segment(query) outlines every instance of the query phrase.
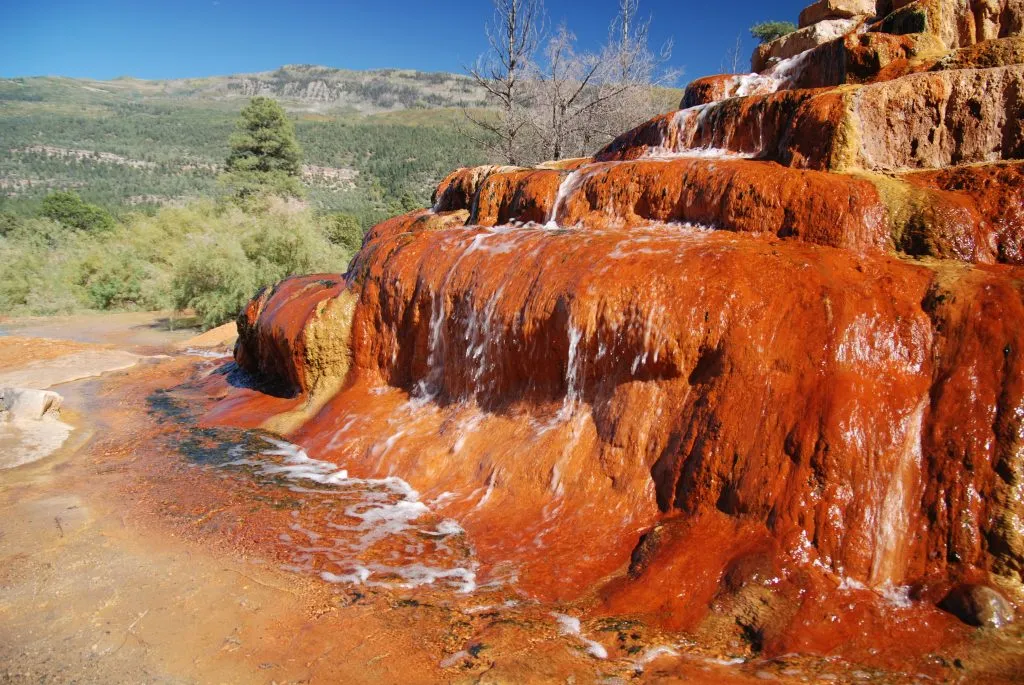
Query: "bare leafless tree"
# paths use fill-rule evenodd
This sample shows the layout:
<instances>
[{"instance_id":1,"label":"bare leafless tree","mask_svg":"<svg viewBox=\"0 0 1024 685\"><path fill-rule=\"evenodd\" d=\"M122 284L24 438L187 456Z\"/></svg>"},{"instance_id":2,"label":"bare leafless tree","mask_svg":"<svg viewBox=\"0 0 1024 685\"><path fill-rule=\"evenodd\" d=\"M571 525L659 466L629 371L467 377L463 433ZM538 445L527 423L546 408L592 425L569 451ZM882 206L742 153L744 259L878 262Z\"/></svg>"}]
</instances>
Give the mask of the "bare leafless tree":
<instances>
[{"instance_id":1,"label":"bare leafless tree","mask_svg":"<svg viewBox=\"0 0 1024 685\"><path fill-rule=\"evenodd\" d=\"M603 65L596 55L588 53L577 54L575 50L575 36L562 24L546 45L546 70L538 70L531 82L534 91L529 112L529 121L535 140L533 155L536 159L561 159L577 147L577 138L587 135L587 126L590 121L589 112L599 104L595 99L595 92L598 87L599 72Z\"/></svg>"},{"instance_id":2,"label":"bare leafless tree","mask_svg":"<svg viewBox=\"0 0 1024 685\"><path fill-rule=\"evenodd\" d=\"M727 51L721 67L724 73L735 74L740 73L741 67L743 63L742 48L742 40L741 35L737 34L735 42Z\"/></svg>"},{"instance_id":3,"label":"bare leafless tree","mask_svg":"<svg viewBox=\"0 0 1024 685\"><path fill-rule=\"evenodd\" d=\"M619 11L611 25L607 43L599 52L581 52L576 49L574 34L563 24L545 43L541 65L535 59L544 32L545 20L541 0L495 0L495 19L487 32L491 49L469 73L499 108L496 118L467 115L489 141L493 156L507 164L522 165L591 154L615 136L664 110L664 102L658 102L659 87L672 85L680 73L665 68L673 45L667 42L657 54L648 47L650 19L639 19L639 0L619 0Z\"/></svg>"},{"instance_id":4,"label":"bare leafless tree","mask_svg":"<svg viewBox=\"0 0 1024 685\"><path fill-rule=\"evenodd\" d=\"M483 116L466 115L483 135L480 140L506 163L515 165L523 162L524 133L528 123L527 111L530 93L526 83L527 75L532 67L533 59L542 39L546 22L543 0L494 0L494 16L491 24L485 28L490 48L469 71L471 78L486 91L488 99L495 103L499 113L496 120Z\"/></svg>"},{"instance_id":5,"label":"bare leafless tree","mask_svg":"<svg viewBox=\"0 0 1024 685\"><path fill-rule=\"evenodd\" d=\"M575 35L562 25L547 43L545 53L546 63L529 82L534 90L529 110L531 130L537 143L534 155L537 159L557 159L590 154L615 136L658 113L659 105L653 96L659 85L667 85L677 77L675 73L663 68L671 53L671 44L666 44L658 55L648 48L649 20L638 20L638 0L620 0L619 13L611 25L608 42L598 53L578 52L575 48Z\"/></svg>"},{"instance_id":6,"label":"bare leafless tree","mask_svg":"<svg viewBox=\"0 0 1024 685\"><path fill-rule=\"evenodd\" d=\"M597 134L609 139L663 111L663 103L658 95L663 88L673 86L682 75L682 70L667 68L674 47L671 40L666 41L656 53L649 45L651 18L639 17L639 0L619 0L619 12L610 26L608 42L602 51L602 61L610 64L611 72L606 85L615 91L597 122Z\"/></svg>"}]
</instances>

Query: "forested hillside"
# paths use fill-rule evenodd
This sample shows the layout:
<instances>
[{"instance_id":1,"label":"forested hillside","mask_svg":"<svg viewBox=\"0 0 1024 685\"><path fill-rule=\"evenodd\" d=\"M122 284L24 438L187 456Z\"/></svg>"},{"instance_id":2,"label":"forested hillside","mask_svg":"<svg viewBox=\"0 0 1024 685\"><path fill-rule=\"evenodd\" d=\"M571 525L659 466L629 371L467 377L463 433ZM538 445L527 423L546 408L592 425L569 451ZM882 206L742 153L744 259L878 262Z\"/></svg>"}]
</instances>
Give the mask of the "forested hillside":
<instances>
[{"instance_id":1,"label":"forested hillside","mask_svg":"<svg viewBox=\"0 0 1024 685\"><path fill-rule=\"evenodd\" d=\"M0 209L22 215L35 213L42 198L53 189L74 189L85 199L120 214L132 209L143 210L213 195L237 113L253 94L276 97L294 117L305 164L303 175L312 208L322 211L343 211L357 216L364 227L402 207L426 204L435 181L453 167L482 162L481 153L461 130L464 125L462 109L480 107L482 97L464 76L389 70L358 72L302 66L258 74L169 81L126 79L92 81L50 77L0 80Z\"/></svg>"},{"instance_id":2,"label":"forested hillside","mask_svg":"<svg viewBox=\"0 0 1024 685\"><path fill-rule=\"evenodd\" d=\"M481 88L462 76L389 70L360 72L301 66L259 74L170 81L147 81L125 78L105 82L52 77L0 79L0 315L61 313L89 309L173 309L192 312L205 327L229 321L257 289L292 274L343 270L368 229L383 218L428 205L432 189L451 169L488 162L486 134L470 123L497 121L498 113L485 107ZM235 154L240 113L251 106L275 112L281 137L302 147L284 177L255 178L259 198L249 197L254 177L244 169L225 169L230 151ZM670 103L678 102L679 92L655 88Z\"/></svg>"}]
</instances>

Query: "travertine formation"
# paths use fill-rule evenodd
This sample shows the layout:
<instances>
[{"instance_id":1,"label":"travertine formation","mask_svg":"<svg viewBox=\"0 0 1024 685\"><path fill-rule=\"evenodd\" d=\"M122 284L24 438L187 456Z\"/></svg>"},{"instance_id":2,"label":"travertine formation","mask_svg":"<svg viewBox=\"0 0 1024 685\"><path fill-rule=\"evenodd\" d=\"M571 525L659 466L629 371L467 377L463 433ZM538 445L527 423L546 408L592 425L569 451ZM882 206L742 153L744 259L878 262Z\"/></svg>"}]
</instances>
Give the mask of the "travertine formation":
<instances>
[{"instance_id":1,"label":"travertine formation","mask_svg":"<svg viewBox=\"0 0 1024 685\"><path fill-rule=\"evenodd\" d=\"M291 431L291 439L363 476L401 475L465 527L487 571L542 599L588 599L595 611L640 614L673 629L711 630L723 616L762 650L826 650L909 639L923 650L945 638L944 605L971 623L1006 623L1024 582L1024 76L1020 0L818 1L801 14L801 31L760 48L753 58L761 73L704 78L689 86L680 109L628 131L591 158L523 168L489 166L455 171L439 184L433 208L389 220L373 228L345 276L292 279L257 297L239 319L238 364L297 393L283 404L315 403L317 414ZM210 420L257 425L283 409L257 398L229 404ZM851 594L876 600L875 609L849 600ZM898 621L876 606L902 607Z\"/></svg>"}]
</instances>

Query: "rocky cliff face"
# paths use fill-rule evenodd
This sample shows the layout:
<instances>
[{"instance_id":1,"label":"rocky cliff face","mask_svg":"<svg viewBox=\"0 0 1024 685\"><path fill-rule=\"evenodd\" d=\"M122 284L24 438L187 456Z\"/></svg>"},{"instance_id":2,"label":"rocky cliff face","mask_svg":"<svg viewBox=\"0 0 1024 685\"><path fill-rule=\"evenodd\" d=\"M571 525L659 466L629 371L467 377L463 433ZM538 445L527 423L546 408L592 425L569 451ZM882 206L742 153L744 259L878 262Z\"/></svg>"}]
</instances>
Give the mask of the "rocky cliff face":
<instances>
[{"instance_id":1,"label":"rocky cliff face","mask_svg":"<svg viewBox=\"0 0 1024 685\"><path fill-rule=\"evenodd\" d=\"M762 73L707 78L690 85L681 109L625 133L594 157L533 168L486 167L456 170L439 185L434 206L375 226L344 278L295 278L257 297L239 319L238 364L293 391L276 402L249 390L237 392L208 420L256 426L287 410L290 421L271 424L316 454L368 477L398 474L432 497L467 530L484 566L481 576L509 577L536 598L588 601L594 612L639 614L668 628L702 631L724 622L767 651L874 649L912 639L923 651L947 638L954 620L934 607L972 605L953 599L996 591L1019 601L1024 577L1024 150L1020 2L823 2L801 15L808 29L836 20L797 53L778 62L774 43L759 52Z\"/></svg>"}]
</instances>

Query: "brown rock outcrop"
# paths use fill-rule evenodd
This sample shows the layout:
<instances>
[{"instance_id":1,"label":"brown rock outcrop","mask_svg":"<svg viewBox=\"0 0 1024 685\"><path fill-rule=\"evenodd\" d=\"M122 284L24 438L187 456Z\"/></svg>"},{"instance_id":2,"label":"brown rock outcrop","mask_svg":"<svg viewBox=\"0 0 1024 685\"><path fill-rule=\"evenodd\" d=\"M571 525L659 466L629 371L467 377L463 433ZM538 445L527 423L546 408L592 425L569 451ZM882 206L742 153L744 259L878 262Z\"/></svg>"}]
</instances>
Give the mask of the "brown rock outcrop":
<instances>
[{"instance_id":1,"label":"brown rock outcrop","mask_svg":"<svg viewBox=\"0 0 1024 685\"><path fill-rule=\"evenodd\" d=\"M293 278L257 296L239 319L238 365L297 394L281 411L315 394L323 399L283 432L316 455L370 478L399 474L463 527L479 555L481 579L515 576L520 590L539 599L587 599L596 612L638 615L665 628L712 635L737 630L753 651L876 655L878 643L935 652L966 627L935 607L944 600L962 617L1009 616L1013 611L979 586L1024 591L1024 139L1024 69L1019 62L1018 1L878 3L871 26L857 19L825 19L765 51L794 56L798 40L810 47L792 61L761 74L709 77L690 84L680 112L666 113L622 135L591 159L564 160L529 168L488 166L454 171L438 187L433 206L374 226L345 276ZM248 390L229 396L214 419L249 426L275 403ZM806 14L847 12L870 13L860 2L825 0Z\"/></svg>"},{"instance_id":2,"label":"brown rock outcrop","mask_svg":"<svg viewBox=\"0 0 1024 685\"><path fill-rule=\"evenodd\" d=\"M937 168L959 164L1024 158L1024 130L1020 125L1024 112L1024 65L989 69L970 69L914 74L894 80L866 86L856 93L850 114L861 139L857 165L867 169L894 170L913 168Z\"/></svg>"},{"instance_id":3,"label":"brown rock outcrop","mask_svg":"<svg viewBox=\"0 0 1024 685\"><path fill-rule=\"evenodd\" d=\"M873 16L876 10L876 4L874 0L818 0L802 10L799 16L799 27L803 28L828 19L847 19L857 17L868 17Z\"/></svg>"},{"instance_id":4,"label":"brown rock outcrop","mask_svg":"<svg viewBox=\"0 0 1024 685\"><path fill-rule=\"evenodd\" d=\"M855 168L886 171L935 168L959 164L1017 159L1024 156L1024 129L1019 125L1024 113L1024 66L1016 65L991 69L965 69L916 73L877 83L834 89L794 90L715 102L655 119L619 137L597 155L599 160L634 159L665 149L682 155L691 149L710 148L751 155L802 168L840 170Z\"/></svg>"},{"instance_id":5,"label":"brown rock outcrop","mask_svg":"<svg viewBox=\"0 0 1024 685\"><path fill-rule=\"evenodd\" d=\"M1020 34L1024 29L1024 0L917 0L910 2L903 0L884 0L878 3L878 15L883 18L871 29L889 33L910 33L929 32L937 35L948 49L968 46L983 41Z\"/></svg>"},{"instance_id":6,"label":"brown rock outcrop","mask_svg":"<svg viewBox=\"0 0 1024 685\"><path fill-rule=\"evenodd\" d=\"M550 218L557 193L564 173L555 169L529 169L525 170L492 173L481 182L470 220L473 224L484 226L507 224L512 221L543 223Z\"/></svg>"},{"instance_id":7,"label":"brown rock outcrop","mask_svg":"<svg viewBox=\"0 0 1024 685\"><path fill-rule=\"evenodd\" d=\"M752 69L756 72L760 72L770 67L773 63L790 58L823 44L841 37L855 28L859 21L858 19L833 19L816 23L759 46L752 55Z\"/></svg>"},{"instance_id":8,"label":"brown rock outcrop","mask_svg":"<svg viewBox=\"0 0 1024 685\"><path fill-rule=\"evenodd\" d=\"M343 381L348 372L350 360L350 329L353 301L342 280L335 275L321 274L286 280L259 293L239 315L237 323L239 336L235 350L235 357L239 364L257 375L275 382L279 390L288 393L316 393Z\"/></svg>"},{"instance_id":9,"label":"brown rock outcrop","mask_svg":"<svg viewBox=\"0 0 1024 685\"><path fill-rule=\"evenodd\" d=\"M1011 36L1010 37L988 40L963 48L950 54L937 62L933 68L935 70L954 69L991 68L1024 64L1024 36Z\"/></svg>"}]
</instances>

